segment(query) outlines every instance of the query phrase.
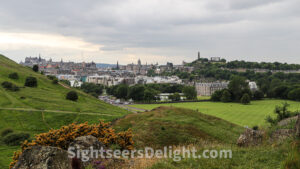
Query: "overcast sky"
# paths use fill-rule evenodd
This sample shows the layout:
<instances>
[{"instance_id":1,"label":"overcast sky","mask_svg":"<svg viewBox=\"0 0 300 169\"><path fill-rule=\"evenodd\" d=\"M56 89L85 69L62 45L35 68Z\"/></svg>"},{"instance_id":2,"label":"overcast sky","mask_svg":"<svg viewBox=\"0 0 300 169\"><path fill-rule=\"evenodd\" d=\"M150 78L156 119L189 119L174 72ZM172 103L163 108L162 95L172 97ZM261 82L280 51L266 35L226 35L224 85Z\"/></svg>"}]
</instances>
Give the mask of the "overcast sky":
<instances>
[{"instance_id":1,"label":"overcast sky","mask_svg":"<svg viewBox=\"0 0 300 169\"><path fill-rule=\"evenodd\" d=\"M143 62L164 64L168 61L178 64L183 61L191 61L197 59L197 51L201 51L201 56L206 57L219 56L229 60L269 61L271 62L278 61L292 63L300 63L300 0L294 0L20 0L0 0L0 53L1 53L18 62L22 60L27 56L38 56L39 52L43 57L58 60L62 58L66 61L92 61L104 63L117 63L124 64L136 62L139 57Z\"/></svg>"}]
</instances>

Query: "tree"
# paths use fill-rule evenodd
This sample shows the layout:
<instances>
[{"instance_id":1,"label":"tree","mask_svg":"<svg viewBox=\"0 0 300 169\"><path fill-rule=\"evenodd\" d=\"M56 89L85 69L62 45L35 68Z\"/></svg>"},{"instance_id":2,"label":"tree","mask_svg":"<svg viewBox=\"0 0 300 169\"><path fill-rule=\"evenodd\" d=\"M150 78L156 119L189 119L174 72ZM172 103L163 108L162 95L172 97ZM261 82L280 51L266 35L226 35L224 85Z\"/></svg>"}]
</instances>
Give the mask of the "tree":
<instances>
[{"instance_id":1,"label":"tree","mask_svg":"<svg viewBox=\"0 0 300 169\"><path fill-rule=\"evenodd\" d=\"M78 95L76 91L71 91L67 93L66 98L67 100L76 101L78 100Z\"/></svg>"},{"instance_id":2,"label":"tree","mask_svg":"<svg viewBox=\"0 0 300 169\"><path fill-rule=\"evenodd\" d=\"M26 78L24 86L31 87L37 87L38 83L37 85L37 79L34 77L29 76L29 77Z\"/></svg>"},{"instance_id":3,"label":"tree","mask_svg":"<svg viewBox=\"0 0 300 169\"><path fill-rule=\"evenodd\" d=\"M119 85L116 90L115 96L118 98L126 99L128 95L128 91L129 89L128 85L122 84L123 85Z\"/></svg>"},{"instance_id":4,"label":"tree","mask_svg":"<svg viewBox=\"0 0 300 169\"><path fill-rule=\"evenodd\" d=\"M154 91L150 90L151 89L146 89L144 93L144 100L149 102L155 100L156 99L155 96L156 96Z\"/></svg>"},{"instance_id":5,"label":"tree","mask_svg":"<svg viewBox=\"0 0 300 169\"><path fill-rule=\"evenodd\" d=\"M130 86L129 93L129 98L131 98L136 101L140 101L144 100L144 95L145 87L142 85L136 85L131 87Z\"/></svg>"},{"instance_id":6,"label":"tree","mask_svg":"<svg viewBox=\"0 0 300 169\"><path fill-rule=\"evenodd\" d=\"M230 82L228 86L228 88L230 92L231 94L232 92L232 96L233 100L238 101L240 101L241 98L246 91L249 97L249 93L248 92L250 92L249 86L244 77L236 76L234 76Z\"/></svg>"},{"instance_id":7,"label":"tree","mask_svg":"<svg viewBox=\"0 0 300 169\"><path fill-rule=\"evenodd\" d=\"M8 90L13 91L19 91L19 87L14 84L10 82L5 81L1 83L2 87Z\"/></svg>"},{"instance_id":8,"label":"tree","mask_svg":"<svg viewBox=\"0 0 300 169\"><path fill-rule=\"evenodd\" d=\"M33 69L34 72L38 72L39 70L39 66L38 65L34 65L32 69Z\"/></svg>"},{"instance_id":9,"label":"tree","mask_svg":"<svg viewBox=\"0 0 300 169\"><path fill-rule=\"evenodd\" d=\"M197 93L194 86L186 86L183 88L183 92L187 99L189 100L193 100L197 98Z\"/></svg>"},{"instance_id":10,"label":"tree","mask_svg":"<svg viewBox=\"0 0 300 169\"><path fill-rule=\"evenodd\" d=\"M292 100L300 101L300 88L298 88L291 90L288 94L288 98Z\"/></svg>"},{"instance_id":11,"label":"tree","mask_svg":"<svg viewBox=\"0 0 300 169\"><path fill-rule=\"evenodd\" d=\"M83 83L80 88L86 93L90 94L95 97L97 98L98 96L102 94L104 86L103 88L103 85L90 83Z\"/></svg>"},{"instance_id":12,"label":"tree","mask_svg":"<svg viewBox=\"0 0 300 169\"><path fill-rule=\"evenodd\" d=\"M249 104L251 99L250 98L249 94L245 93L242 97L241 99L241 103L244 104Z\"/></svg>"},{"instance_id":13,"label":"tree","mask_svg":"<svg viewBox=\"0 0 300 169\"><path fill-rule=\"evenodd\" d=\"M10 79L15 79L15 80L19 79L18 73L14 72L15 73L10 73L9 76Z\"/></svg>"},{"instance_id":14,"label":"tree","mask_svg":"<svg viewBox=\"0 0 300 169\"><path fill-rule=\"evenodd\" d=\"M173 101L180 101L180 97L181 98L179 93L177 92L169 96L169 100L170 99Z\"/></svg>"},{"instance_id":15,"label":"tree","mask_svg":"<svg viewBox=\"0 0 300 169\"><path fill-rule=\"evenodd\" d=\"M222 94L222 96L220 100L223 102L231 102L232 101L231 98L231 94L228 90L224 90Z\"/></svg>"},{"instance_id":16,"label":"tree","mask_svg":"<svg viewBox=\"0 0 300 169\"><path fill-rule=\"evenodd\" d=\"M221 101L222 93L223 95L223 90L218 90L216 91L212 94L211 99L213 101Z\"/></svg>"},{"instance_id":17,"label":"tree","mask_svg":"<svg viewBox=\"0 0 300 169\"><path fill-rule=\"evenodd\" d=\"M262 91L258 90L254 92L253 97L255 100L259 100L263 98L264 98L264 93Z\"/></svg>"}]
</instances>

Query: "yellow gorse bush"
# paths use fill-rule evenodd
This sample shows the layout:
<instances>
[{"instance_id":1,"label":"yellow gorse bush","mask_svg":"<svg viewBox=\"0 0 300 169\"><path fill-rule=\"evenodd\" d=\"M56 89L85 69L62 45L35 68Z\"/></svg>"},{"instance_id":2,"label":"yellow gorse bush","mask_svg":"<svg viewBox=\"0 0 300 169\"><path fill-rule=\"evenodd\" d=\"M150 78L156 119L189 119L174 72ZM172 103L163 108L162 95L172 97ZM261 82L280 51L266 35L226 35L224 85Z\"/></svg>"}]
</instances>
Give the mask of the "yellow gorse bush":
<instances>
[{"instance_id":1,"label":"yellow gorse bush","mask_svg":"<svg viewBox=\"0 0 300 169\"><path fill-rule=\"evenodd\" d=\"M24 150L36 145L44 146L48 146L57 147L62 149L67 150L70 143L74 141L77 137L90 135L96 137L100 142L106 146L111 146L109 145L115 144L119 145L122 149L126 149L130 150L133 149L133 144L132 133L131 129L123 132L117 133L111 128L109 123L106 123L101 120L98 124L88 125L88 123L78 124L73 123L67 126L64 126L59 129L55 130L50 130L49 132L36 135L34 140L30 142L26 141L22 144L20 152L15 152L13 157L13 161L10 165L10 169L16 164L20 156Z\"/></svg>"}]
</instances>

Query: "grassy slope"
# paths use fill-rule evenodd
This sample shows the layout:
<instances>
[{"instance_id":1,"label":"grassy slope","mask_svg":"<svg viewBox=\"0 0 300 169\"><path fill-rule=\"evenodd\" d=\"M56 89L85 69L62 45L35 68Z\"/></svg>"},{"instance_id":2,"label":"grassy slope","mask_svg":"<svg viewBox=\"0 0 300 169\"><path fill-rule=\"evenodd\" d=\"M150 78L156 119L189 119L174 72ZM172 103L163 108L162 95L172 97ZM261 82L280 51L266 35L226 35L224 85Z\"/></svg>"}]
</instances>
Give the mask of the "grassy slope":
<instances>
[{"instance_id":1,"label":"grassy slope","mask_svg":"<svg viewBox=\"0 0 300 169\"><path fill-rule=\"evenodd\" d=\"M0 131L5 128L11 128L18 132L29 132L32 136L35 134L47 131L51 128L58 128L64 125L74 122L84 122L95 123L100 119L107 121L112 121L113 119L121 117L128 113L127 111L105 103L91 96L79 91L79 100L76 102L66 100L64 95L71 90L58 85L55 85L43 75L34 72L30 69L19 65L0 54L0 84L4 81L9 81L20 87L22 87L25 81L25 78L30 75L36 77L38 80L38 88L32 88L26 87L17 92L13 92L7 91L0 86L0 108L17 108L38 109L42 111L35 112L8 110L0 110ZM6 146L0 143L0 168L7 168L9 162L14 151L18 149L18 147ZM8 78L8 74L12 73L17 72L20 78L19 80L13 80ZM69 113L45 112L41 110L51 110L55 111L59 110L66 111L70 111ZM20 97L25 97L25 99L20 99Z\"/></svg>"},{"instance_id":2,"label":"grassy slope","mask_svg":"<svg viewBox=\"0 0 300 169\"><path fill-rule=\"evenodd\" d=\"M286 102L283 100L263 100L261 101L252 101L250 105L244 105L237 103L231 103L209 102L203 102L183 103L161 104L148 104L130 105L133 107L145 109L150 110L156 107L163 106L170 106L186 108L197 110L203 113L221 118L236 124L243 126L247 126L251 127L255 125L263 126L266 125L265 120L266 116L270 115L274 117L274 110L276 105L281 105L281 103ZM300 102L291 101L287 101L291 105L289 110L300 110Z\"/></svg>"},{"instance_id":3,"label":"grassy slope","mask_svg":"<svg viewBox=\"0 0 300 169\"><path fill-rule=\"evenodd\" d=\"M151 169L174 169L178 168L187 169L195 168L200 169L219 169L223 168L230 169L259 169L280 168L282 162L287 156L289 150L288 146L288 142L276 145L264 145L256 147L244 148L237 147L235 144L238 137L244 130L243 128L221 119L207 115L188 109L169 107L160 107L151 111L138 114L133 114L126 116L126 118L118 120L113 127L120 131L129 128L133 129L135 143L138 148L146 146L160 149L163 146L176 145L177 148L181 146L190 147L190 146L195 147L197 151L197 155L202 155L203 150L232 150L232 159L203 159L205 158L197 159L184 159L178 162L176 162L171 159L160 159L149 162L152 164ZM147 160L141 163L147 164Z\"/></svg>"},{"instance_id":4,"label":"grassy slope","mask_svg":"<svg viewBox=\"0 0 300 169\"><path fill-rule=\"evenodd\" d=\"M236 142L236 140L243 131L242 127L236 125L221 119L203 114L192 110L180 108L160 107L155 110L138 114L133 114L126 116L126 118L117 121L114 125L117 130L125 130L129 128L133 129L134 136L134 140L137 147L152 146L158 146L177 145L191 143L196 143L200 140L209 140L219 142L227 143L231 144Z\"/></svg>"}]
</instances>

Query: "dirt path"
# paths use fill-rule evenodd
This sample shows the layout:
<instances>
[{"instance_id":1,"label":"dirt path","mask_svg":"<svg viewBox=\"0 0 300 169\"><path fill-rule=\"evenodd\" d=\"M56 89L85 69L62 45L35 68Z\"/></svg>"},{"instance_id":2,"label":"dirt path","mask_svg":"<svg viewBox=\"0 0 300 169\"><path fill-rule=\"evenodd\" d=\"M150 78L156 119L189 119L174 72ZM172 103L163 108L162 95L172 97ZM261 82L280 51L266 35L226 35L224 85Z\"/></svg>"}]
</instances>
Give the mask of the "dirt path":
<instances>
[{"instance_id":1,"label":"dirt path","mask_svg":"<svg viewBox=\"0 0 300 169\"><path fill-rule=\"evenodd\" d=\"M147 110L139 108L131 107L127 105L116 105L122 108L132 112L135 113L145 112Z\"/></svg>"},{"instance_id":2,"label":"dirt path","mask_svg":"<svg viewBox=\"0 0 300 169\"><path fill-rule=\"evenodd\" d=\"M115 115L107 114L91 113L86 113L76 112L68 111L52 110L40 110L36 109L24 108L0 108L0 110L8 110L21 111L25 111L29 112L27 111L36 112L51 112L56 113L71 114L76 114L91 115L100 116L98 115L109 116L117 116Z\"/></svg>"}]
</instances>

